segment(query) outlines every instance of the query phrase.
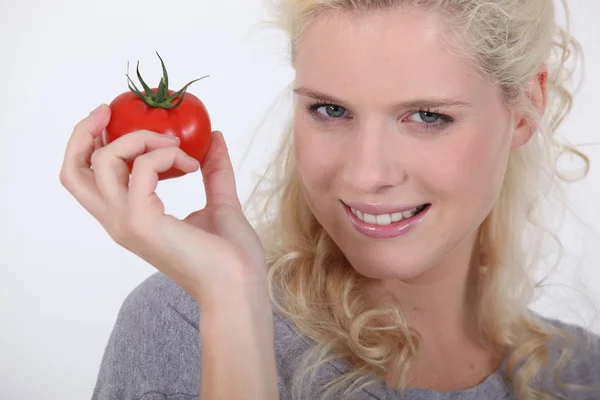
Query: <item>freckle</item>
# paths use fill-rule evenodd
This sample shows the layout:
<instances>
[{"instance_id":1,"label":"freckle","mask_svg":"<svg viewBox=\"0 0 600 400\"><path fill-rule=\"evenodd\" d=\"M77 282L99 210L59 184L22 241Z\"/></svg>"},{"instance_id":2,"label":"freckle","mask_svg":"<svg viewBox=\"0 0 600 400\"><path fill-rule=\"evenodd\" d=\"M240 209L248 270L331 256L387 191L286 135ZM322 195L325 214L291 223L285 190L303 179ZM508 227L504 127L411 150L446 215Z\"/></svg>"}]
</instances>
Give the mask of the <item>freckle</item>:
<instances>
[{"instance_id":1,"label":"freckle","mask_svg":"<svg viewBox=\"0 0 600 400\"><path fill-rule=\"evenodd\" d=\"M472 361L470 364L470 368L473 369L475 369L475 365Z\"/></svg>"}]
</instances>

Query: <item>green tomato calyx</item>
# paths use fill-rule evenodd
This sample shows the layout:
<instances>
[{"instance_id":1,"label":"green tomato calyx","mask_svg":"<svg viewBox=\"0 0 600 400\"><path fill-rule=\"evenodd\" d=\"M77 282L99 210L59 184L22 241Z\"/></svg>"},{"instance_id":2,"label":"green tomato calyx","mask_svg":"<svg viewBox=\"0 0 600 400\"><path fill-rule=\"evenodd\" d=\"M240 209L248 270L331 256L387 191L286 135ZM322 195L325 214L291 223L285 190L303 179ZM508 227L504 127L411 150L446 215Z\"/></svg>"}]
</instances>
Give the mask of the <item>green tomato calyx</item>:
<instances>
[{"instance_id":1,"label":"green tomato calyx","mask_svg":"<svg viewBox=\"0 0 600 400\"><path fill-rule=\"evenodd\" d=\"M127 76L129 89L147 105L154 108L173 109L179 106L183 100L188 87L193 83L207 77L208 75L194 80L186 84L183 88L169 96L168 93L169 90L168 85L169 84L167 71L164 63L157 51L156 53L160 60L162 66L163 74L158 87L155 93L144 81L139 71L139 61L138 61L136 70L137 76L144 90L144 94L139 90L131 79L128 73L125 75ZM180 96L178 102L173 105L173 101ZM128 71L129 69L129 62L128 64Z\"/></svg>"}]
</instances>

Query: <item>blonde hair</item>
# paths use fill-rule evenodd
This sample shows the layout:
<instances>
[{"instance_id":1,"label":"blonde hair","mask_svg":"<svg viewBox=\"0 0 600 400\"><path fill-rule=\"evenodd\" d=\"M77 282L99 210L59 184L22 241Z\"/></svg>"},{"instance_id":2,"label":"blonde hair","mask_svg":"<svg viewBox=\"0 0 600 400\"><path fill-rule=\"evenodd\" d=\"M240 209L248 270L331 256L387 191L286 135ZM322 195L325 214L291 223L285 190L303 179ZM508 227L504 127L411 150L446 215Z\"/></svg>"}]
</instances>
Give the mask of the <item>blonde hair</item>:
<instances>
[{"instance_id":1,"label":"blonde hair","mask_svg":"<svg viewBox=\"0 0 600 400\"><path fill-rule=\"evenodd\" d=\"M327 12L350 12L361 13L399 7L417 7L439 12L447 23L448 45L484 76L501 87L507 107L523 109L537 126L536 134L527 144L512 151L499 198L480 228L478 251L481 257L479 332L483 342L506 356L506 372L518 399L554 398L533 387L532 382L550 360L546 343L558 333L568 340L568 334L533 318L528 308L538 283L533 278L538 260L542 233L560 242L543 224L541 207L560 182L569 180L556 169L558 157L564 154L574 155L584 162L586 176L589 165L587 157L570 145L559 142L555 133L572 107L572 92L566 88L574 68L569 69L568 62L582 53L578 43L569 33L568 12L566 29L557 25L553 1L544 0L280 0L276 5L273 24L289 36L289 54L293 67L297 46L304 33L317 18ZM409 327L400 309L390 302L386 308L372 308L364 294L372 280L357 273L311 212L303 196L293 157L292 119L290 119L275 159L252 193L251 200L257 200L260 193L265 195L263 213L256 226L266 250L272 301L276 311L291 321L302 334L314 342L296 373L293 386L293 399L311 398L307 391L320 365L335 359L346 359L352 367L349 372L338 377L324 387L323 399L346 386L345 397L382 378L388 365L394 365L401 373L397 390L405 389L405 380L419 349L419 335ZM527 96L526 86L541 63L548 67L548 104L544 116L538 116ZM566 342L558 367L565 362L568 352ZM381 326L381 320L392 320L392 325ZM271 176L271 186L261 189Z\"/></svg>"}]
</instances>

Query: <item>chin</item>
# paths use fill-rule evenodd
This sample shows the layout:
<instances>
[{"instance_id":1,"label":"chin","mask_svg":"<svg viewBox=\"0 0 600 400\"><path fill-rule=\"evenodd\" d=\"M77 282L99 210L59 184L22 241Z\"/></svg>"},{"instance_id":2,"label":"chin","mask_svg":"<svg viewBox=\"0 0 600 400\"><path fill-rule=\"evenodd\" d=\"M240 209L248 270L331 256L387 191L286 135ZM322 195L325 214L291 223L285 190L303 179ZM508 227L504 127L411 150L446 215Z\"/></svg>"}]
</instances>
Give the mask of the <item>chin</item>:
<instances>
[{"instance_id":1,"label":"chin","mask_svg":"<svg viewBox=\"0 0 600 400\"><path fill-rule=\"evenodd\" d=\"M369 257L370 252L364 252L362 255L354 257L350 254L346 250L342 249L353 269L360 274L368 278L381 280L385 279L412 280L421 276L431 270L437 264L429 260L425 260L420 257L414 260L409 257L398 258L397 252L389 257L383 257L380 251L377 257Z\"/></svg>"}]
</instances>

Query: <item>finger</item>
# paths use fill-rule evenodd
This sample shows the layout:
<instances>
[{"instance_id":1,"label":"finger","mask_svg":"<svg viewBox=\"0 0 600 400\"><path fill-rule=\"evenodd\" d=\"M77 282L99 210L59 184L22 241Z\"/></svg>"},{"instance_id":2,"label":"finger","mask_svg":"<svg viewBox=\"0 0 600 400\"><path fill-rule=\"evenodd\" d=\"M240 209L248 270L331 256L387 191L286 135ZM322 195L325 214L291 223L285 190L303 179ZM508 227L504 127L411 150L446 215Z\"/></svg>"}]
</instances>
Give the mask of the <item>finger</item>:
<instances>
[{"instance_id":1,"label":"finger","mask_svg":"<svg viewBox=\"0 0 600 400\"><path fill-rule=\"evenodd\" d=\"M126 201L129 182L130 171L128 163L132 161L141 155L156 149L175 146L179 146L179 138L146 130L140 130L121 136L109 144L95 151L92 156L92 165L94 169L99 190L105 200L113 207L119 207Z\"/></svg>"},{"instance_id":2,"label":"finger","mask_svg":"<svg viewBox=\"0 0 600 400\"><path fill-rule=\"evenodd\" d=\"M60 180L63 185L89 213L98 218L104 207L102 197L97 188L93 172L90 169L91 162L90 160L95 147L95 140L107 125L110 119L110 109L108 105L102 104L87 117L81 120L75 127L66 147L64 158L60 173Z\"/></svg>"},{"instance_id":3,"label":"finger","mask_svg":"<svg viewBox=\"0 0 600 400\"><path fill-rule=\"evenodd\" d=\"M128 196L132 209L138 210L149 211L147 207L153 207L158 198L155 193L159 180L158 175L163 172L167 171L173 167L180 170L185 173L191 173L199 169L200 165L198 161L188 155L180 147L173 147L158 149L147 153L135 159L134 166L132 170Z\"/></svg>"},{"instance_id":4,"label":"finger","mask_svg":"<svg viewBox=\"0 0 600 400\"><path fill-rule=\"evenodd\" d=\"M230 205L241 209L241 205L238 196L235 181L234 172L229 153L223 135L220 131L214 131L209 149L202 163L201 170L204 182L206 193L206 200L207 206L212 205Z\"/></svg>"},{"instance_id":5,"label":"finger","mask_svg":"<svg viewBox=\"0 0 600 400\"><path fill-rule=\"evenodd\" d=\"M107 104L102 104L85 118L80 121L75 127L67 146L65 154L64 165L68 167L82 167L89 168L91 156L94 150L95 139L101 136L102 131L106 128L110 120L110 108Z\"/></svg>"},{"instance_id":6,"label":"finger","mask_svg":"<svg viewBox=\"0 0 600 400\"><path fill-rule=\"evenodd\" d=\"M94 150L97 150L104 146L104 139L106 132L106 130L104 129L101 134L96 137L94 141Z\"/></svg>"}]
</instances>

